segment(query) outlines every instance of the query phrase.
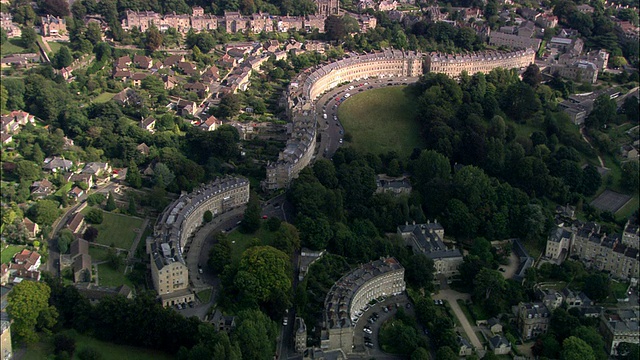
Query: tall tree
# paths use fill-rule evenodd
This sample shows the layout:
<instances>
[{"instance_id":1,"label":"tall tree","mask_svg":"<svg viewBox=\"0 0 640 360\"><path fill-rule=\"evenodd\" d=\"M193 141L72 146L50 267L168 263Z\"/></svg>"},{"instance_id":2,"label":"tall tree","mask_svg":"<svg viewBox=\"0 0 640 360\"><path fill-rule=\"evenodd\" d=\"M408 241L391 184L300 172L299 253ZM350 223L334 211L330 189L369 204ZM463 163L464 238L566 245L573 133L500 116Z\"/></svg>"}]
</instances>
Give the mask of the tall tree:
<instances>
[{"instance_id":1,"label":"tall tree","mask_svg":"<svg viewBox=\"0 0 640 360\"><path fill-rule=\"evenodd\" d=\"M246 234L253 233L260 228L260 219L261 209L259 201L256 193L252 192L243 217L241 224L240 231Z\"/></svg>"},{"instance_id":2,"label":"tall tree","mask_svg":"<svg viewBox=\"0 0 640 360\"><path fill-rule=\"evenodd\" d=\"M114 197L113 193L110 191L108 195L106 204L105 205L105 210L108 211L112 211L116 209L117 208Z\"/></svg>"},{"instance_id":3,"label":"tall tree","mask_svg":"<svg viewBox=\"0 0 640 360\"><path fill-rule=\"evenodd\" d=\"M611 99L608 94L603 94L598 97L594 102L592 111L589 115L585 121L585 126L593 128L598 129L608 123L613 121L617 115L617 106L615 100Z\"/></svg>"},{"instance_id":4,"label":"tall tree","mask_svg":"<svg viewBox=\"0 0 640 360\"><path fill-rule=\"evenodd\" d=\"M33 27L29 27L27 26L22 29L21 38L21 39L23 46L32 51L35 51L37 48L36 44L37 36Z\"/></svg>"},{"instance_id":5,"label":"tall tree","mask_svg":"<svg viewBox=\"0 0 640 360\"><path fill-rule=\"evenodd\" d=\"M58 209L58 205L55 201L49 200L38 200L28 211L29 216L34 219L37 224L42 225L51 225L57 219L60 214L60 210Z\"/></svg>"},{"instance_id":6,"label":"tall tree","mask_svg":"<svg viewBox=\"0 0 640 360\"><path fill-rule=\"evenodd\" d=\"M142 184L142 180L140 172L137 165L134 160L130 160L125 180L126 180L128 184L134 188L138 189L140 188Z\"/></svg>"},{"instance_id":7,"label":"tall tree","mask_svg":"<svg viewBox=\"0 0 640 360\"><path fill-rule=\"evenodd\" d=\"M527 84L533 88L537 88L542 80L542 76L539 67L535 64L530 64L522 75L522 81Z\"/></svg>"},{"instance_id":8,"label":"tall tree","mask_svg":"<svg viewBox=\"0 0 640 360\"><path fill-rule=\"evenodd\" d=\"M244 298L248 300L253 300L259 303L266 302L272 299L276 299L280 296L290 294L292 285L291 276L290 262L288 257L285 253L270 246L256 246L248 248L243 254L234 281L235 286L239 289Z\"/></svg>"},{"instance_id":9,"label":"tall tree","mask_svg":"<svg viewBox=\"0 0 640 360\"><path fill-rule=\"evenodd\" d=\"M34 342L38 341L37 330L48 330L54 326L58 315L55 307L49 305L49 298L52 291L47 284L40 282L24 281L14 286L8 298L8 312L13 321L12 327L12 331L18 338L28 342Z\"/></svg>"},{"instance_id":10,"label":"tall tree","mask_svg":"<svg viewBox=\"0 0 640 360\"><path fill-rule=\"evenodd\" d=\"M56 69L61 69L70 66L73 61L73 58L70 51L69 50L66 46L62 46L59 51L55 54L53 60L53 64Z\"/></svg>"},{"instance_id":11,"label":"tall tree","mask_svg":"<svg viewBox=\"0 0 640 360\"><path fill-rule=\"evenodd\" d=\"M145 32L145 48L150 51L154 51L158 49L162 45L163 41L163 36L160 32L155 26L150 26Z\"/></svg>"},{"instance_id":12,"label":"tall tree","mask_svg":"<svg viewBox=\"0 0 640 360\"><path fill-rule=\"evenodd\" d=\"M593 350L586 342L579 338L574 336L572 336L564 340L561 355L561 360L596 360Z\"/></svg>"}]
</instances>

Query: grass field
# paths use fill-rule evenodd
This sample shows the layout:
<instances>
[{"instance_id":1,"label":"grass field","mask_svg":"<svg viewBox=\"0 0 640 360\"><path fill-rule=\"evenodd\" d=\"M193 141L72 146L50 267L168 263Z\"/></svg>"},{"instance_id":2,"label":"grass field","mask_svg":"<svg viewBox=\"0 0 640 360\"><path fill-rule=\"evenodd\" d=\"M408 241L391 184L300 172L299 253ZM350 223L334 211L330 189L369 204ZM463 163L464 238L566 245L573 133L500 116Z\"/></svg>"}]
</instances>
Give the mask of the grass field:
<instances>
[{"instance_id":1,"label":"grass field","mask_svg":"<svg viewBox=\"0 0 640 360\"><path fill-rule=\"evenodd\" d=\"M249 245L254 238L260 238L261 244L268 245L272 244L275 233L270 231L266 227L264 220L260 229L253 234L242 234L238 229L228 234L228 238L232 243L232 258L234 261L239 260L241 256L244 251Z\"/></svg>"},{"instance_id":2,"label":"grass field","mask_svg":"<svg viewBox=\"0 0 640 360\"><path fill-rule=\"evenodd\" d=\"M48 44L51 49L51 54L55 55L60 49L63 45L68 45L68 43L64 42L60 43L62 42L49 41Z\"/></svg>"},{"instance_id":3,"label":"grass field","mask_svg":"<svg viewBox=\"0 0 640 360\"><path fill-rule=\"evenodd\" d=\"M22 41L18 38L13 38L1 43L0 49L1 57L9 54L24 53L28 51L25 47L23 47Z\"/></svg>"},{"instance_id":4,"label":"grass field","mask_svg":"<svg viewBox=\"0 0 640 360\"><path fill-rule=\"evenodd\" d=\"M128 286L133 289L135 287L129 279L125 277L124 272L124 266L118 271L114 270L107 264L99 264L98 267L98 281L100 286L113 287L119 286L124 284Z\"/></svg>"},{"instance_id":5,"label":"grass field","mask_svg":"<svg viewBox=\"0 0 640 360\"><path fill-rule=\"evenodd\" d=\"M88 347L95 349L101 355L101 360L137 359L135 360L168 360L174 358L162 352L137 347L118 345L98 340L85 335L76 334L70 331L71 336L76 340L76 353L83 348ZM50 357L49 355L53 354L53 346L51 338L48 338L38 343L28 345L23 360L35 360L46 359ZM75 355L74 359L79 358Z\"/></svg>"},{"instance_id":6,"label":"grass field","mask_svg":"<svg viewBox=\"0 0 640 360\"><path fill-rule=\"evenodd\" d=\"M2 249L0 256L0 263L6 263L10 262L14 255L22 250L25 247L22 245L8 245L7 248Z\"/></svg>"},{"instance_id":7,"label":"grass field","mask_svg":"<svg viewBox=\"0 0 640 360\"><path fill-rule=\"evenodd\" d=\"M196 294L198 298L201 302L206 304L207 303L210 301L212 293L212 290L210 289L206 289L208 290L203 290L199 292Z\"/></svg>"},{"instance_id":8,"label":"grass field","mask_svg":"<svg viewBox=\"0 0 640 360\"><path fill-rule=\"evenodd\" d=\"M112 98L117 94L113 93L106 92L99 95L95 98L93 99L93 103L105 103L112 99Z\"/></svg>"},{"instance_id":9,"label":"grass field","mask_svg":"<svg viewBox=\"0 0 640 360\"><path fill-rule=\"evenodd\" d=\"M140 229L143 222L143 219L117 214L107 212L103 212L103 220L102 224L93 225L99 232L95 243L103 244L109 246L113 244L118 248L124 249L128 251L133 243L137 235L134 229ZM82 211L85 215L89 208L89 207Z\"/></svg>"},{"instance_id":10,"label":"grass field","mask_svg":"<svg viewBox=\"0 0 640 360\"><path fill-rule=\"evenodd\" d=\"M376 154L386 153L390 151L396 151L400 156L408 157L415 147L424 148L423 141L420 135L420 127L415 118L415 108L413 99L406 91L407 87L399 86L370 90L354 95L343 103L338 109L338 116L346 132L353 136L352 145L359 150Z\"/></svg>"}]
</instances>

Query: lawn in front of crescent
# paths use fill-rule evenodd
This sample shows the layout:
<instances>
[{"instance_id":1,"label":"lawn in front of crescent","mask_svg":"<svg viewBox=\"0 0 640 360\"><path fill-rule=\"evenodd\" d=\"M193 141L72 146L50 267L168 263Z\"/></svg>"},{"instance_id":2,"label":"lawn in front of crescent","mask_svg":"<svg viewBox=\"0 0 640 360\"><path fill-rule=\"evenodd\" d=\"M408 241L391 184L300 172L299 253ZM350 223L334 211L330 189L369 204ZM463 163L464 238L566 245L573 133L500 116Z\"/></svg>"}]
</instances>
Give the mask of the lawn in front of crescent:
<instances>
[{"instance_id":1,"label":"lawn in front of crescent","mask_svg":"<svg viewBox=\"0 0 640 360\"><path fill-rule=\"evenodd\" d=\"M369 90L354 94L338 107L338 117L344 128L345 132L352 135L351 145L360 151L369 152L379 155L391 151L396 151L401 157L409 157L414 148L423 148L424 144L420 134L420 124L415 120L416 108L416 99L407 90L407 86L395 86Z\"/></svg>"}]
</instances>

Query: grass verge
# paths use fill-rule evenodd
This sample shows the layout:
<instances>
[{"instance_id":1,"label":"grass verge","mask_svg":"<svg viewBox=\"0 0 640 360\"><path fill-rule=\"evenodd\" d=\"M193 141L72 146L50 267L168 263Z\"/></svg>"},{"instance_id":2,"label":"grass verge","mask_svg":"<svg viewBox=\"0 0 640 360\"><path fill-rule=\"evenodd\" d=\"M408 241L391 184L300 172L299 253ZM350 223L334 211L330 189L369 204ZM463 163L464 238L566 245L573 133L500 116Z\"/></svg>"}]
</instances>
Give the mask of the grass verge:
<instances>
[{"instance_id":1,"label":"grass verge","mask_svg":"<svg viewBox=\"0 0 640 360\"><path fill-rule=\"evenodd\" d=\"M99 264L98 267L98 273L99 285L107 287L116 287L122 285L126 285L133 289L135 287L131 281L124 275L124 266L119 270L115 270L111 268L109 264Z\"/></svg>"},{"instance_id":2,"label":"grass verge","mask_svg":"<svg viewBox=\"0 0 640 360\"><path fill-rule=\"evenodd\" d=\"M205 304L209 302L211 299L212 291L211 289L208 289L198 292L196 295L201 302Z\"/></svg>"}]
</instances>

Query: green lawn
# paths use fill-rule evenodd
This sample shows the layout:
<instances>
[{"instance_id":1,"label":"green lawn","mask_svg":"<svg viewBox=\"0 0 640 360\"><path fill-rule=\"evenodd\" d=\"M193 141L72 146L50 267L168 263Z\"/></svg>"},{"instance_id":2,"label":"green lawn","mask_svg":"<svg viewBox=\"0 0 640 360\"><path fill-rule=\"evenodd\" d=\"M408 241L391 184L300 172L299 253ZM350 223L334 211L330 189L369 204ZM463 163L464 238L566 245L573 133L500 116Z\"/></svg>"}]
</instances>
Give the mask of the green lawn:
<instances>
[{"instance_id":1,"label":"green lawn","mask_svg":"<svg viewBox=\"0 0 640 360\"><path fill-rule=\"evenodd\" d=\"M227 235L229 240L232 244L232 258L234 261L239 260L241 256L244 251L249 245L254 238L260 238L261 244L268 245L272 244L275 233L270 231L266 227L264 220L260 229L253 234L243 234L238 230L233 231Z\"/></svg>"},{"instance_id":2,"label":"green lawn","mask_svg":"<svg viewBox=\"0 0 640 360\"><path fill-rule=\"evenodd\" d=\"M59 42L49 41L51 42L47 42L49 46L51 49L51 54L56 54L60 49L63 45L70 45L66 42Z\"/></svg>"},{"instance_id":3,"label":"green lawn","mask_svg":"<svg viewBox=\"0 0 640 360\"><path fill-rule=\"evenodd\" d=\"M112 99L112 98L117 94L113 93L106 92L99 95L95 98L93 99L93 103L105 103Z\"/></svg>"},{"instance_id":4,"label":"green lawn","mask_svg":"<svg viewBox=\"0 0 640 360\"><path fill-rule=\"evenodd\" d=\"M64 196L68 196L66 194L69 192L74 184L72 182L68 182L65 184L57 190L54 194L55 195L60 197Z\"/></svg>"},{"instance_id":5,"label":"green lawn","mask_svg":"<svg viewBox=\"0 0 640 360\"><path fill-rule=\"evenodd\" d=\"M377 154L386 153L390 151L396 151L400 156L408 157L415 148L424 148L423 140L420 135L420 125L415 119L415 105L413 97L407 93L407 86L397 86L370 90L361 93L357 93L340 105L338 109L338 116L346 132L352 135L352 145L360 150Z\"/></svg>"},{"instance_id":6,"label":"green lawn","mask_svg":"<svg viewBox=\"0 0 640 360\"><path fill-rule=\"evenodd\" d=\"M101 360L108 360L132 359L139 360L168 360L174 358L165 353L149 349L122 345L118 345L98 340L85 335L81 335L73 332L68 332L76 339L76 353L83 348L90 347L94 349L101 354ZM50 338L47 338L38 343L28 345L23 360L37 360L49 358L53 351L53 345ZM79 359L75 355L73 359Z\"/></svg>"},{"instance_id":7,"label":"green lawn","mask_svg":"<svg viewBox=\"0 0 640 360\"><path fill-rule=\"evenodd\" d=\"M207 303L209 302L212 294L212 290L210 289L206 289L208 290L203 290L199 292L196 294L198 298L201 302L206 304Z\"/></svg>"},{"instance_id":8,"label":"green lawn","mask_svg":"<svg viewBox=\"0 0 640 360\"><path fill-rule=\"evenodd\" d=\"M22 250L25 246L21 245L8 245L7 248L2 249L0 256L0 263L7 263L11 261L14 255Z\"/></svg>"},{"instance_id":9,"label":"green lawn","mask_svg":"<svg viewBox=\"0 0 640 360\"><path fill-rule=\"evenodd\" d=\"M99 264L98 267L98 281L100 286L113 287L119 286L124 284L128 286L133 289L135 287L129 279L125 277L124 272L125 265L118 271L112 269L109 264Z\"/></svg>"},{"instance_id":10,"label":"green lawn","mask_svg":"<svg viewBox=\"0 0 640 360\"><path fill-rule=\"evenodd\" d=\"M29 51L24 47L20 38L12 38L5 41L0 45L0 52L2 57L9 54L25 53Z\"/></svg>"},{"instance_id":11,"label":"green lawn","mask_svg":"<svg viewBox=\"0 0 640 360\"><path fill-rule=\"evenodd\" d=\"M143 219L117 214L107 212L103 212L103 220L102 224L93 225L99 232L95 243L103 244L109 246L113 244L118 248L129 250L135 239L138 234L133 229L140 229L143 222ZM82 211L85 215L90 208L89 206Z\"/></svg>"},{"instance_id":12,"label":"green lawn","mask_svg":"<svg viewBox=\"0 0 640 360\"><path fill-rule=\"evenodd\" d=\"M89 254L91 257L93 262L94 261L106 261L108 252L109 249L97 246L91 246L90 244L89 249Z\"/></svg>"},{"instance_id":13,"label":"green lawn","mask_svg":"<svg viewBox=\"0 0 640 360\"><path fill-rule=\"evenodd\" d=\"M617 299L621 299L626 297L627 296L626 292L628 287L628 284L615 281L612 281L610 287L612 295Z\"/></svg>"}]
</instances>

